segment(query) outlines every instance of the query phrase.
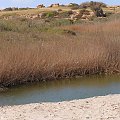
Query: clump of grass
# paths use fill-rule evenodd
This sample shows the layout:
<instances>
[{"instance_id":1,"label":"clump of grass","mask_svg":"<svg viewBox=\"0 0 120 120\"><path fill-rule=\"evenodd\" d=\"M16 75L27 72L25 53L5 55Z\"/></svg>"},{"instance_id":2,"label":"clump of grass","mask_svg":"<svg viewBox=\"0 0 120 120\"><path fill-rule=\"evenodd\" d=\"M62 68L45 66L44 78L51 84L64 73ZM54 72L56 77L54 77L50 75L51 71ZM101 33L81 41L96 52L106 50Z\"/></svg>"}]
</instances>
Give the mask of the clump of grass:
<instances>
[{"instance_id":1,"label":"clump of grass","mask_svg":"<svg viewBox=\"0 0 120 120\"><path fill-rule=\"evenodd\" d=\"M120 24L119 19L118 21L114 21L106 23L92 24L77 25L66 26L62 27L63 30L70 31L76 31L76 36L72 36L64 34L64 35L53 33L40 33L38 29L32 31L34 23L30 30L26 22L21 23L26 25L30 31L26 29L22 32L16 31L2 31L0 34L0 43L1 41L0 50L0 86L10 86L29 82L40 81L45 80L58 79L66 77L72 77L80 75L81 76L91 74L109 74L120 73L120 37L119 32L120 28ZM5 40L6 36L8 40ZM11 38L14 40L9 40Z\"/></svg>"}]
</instances>

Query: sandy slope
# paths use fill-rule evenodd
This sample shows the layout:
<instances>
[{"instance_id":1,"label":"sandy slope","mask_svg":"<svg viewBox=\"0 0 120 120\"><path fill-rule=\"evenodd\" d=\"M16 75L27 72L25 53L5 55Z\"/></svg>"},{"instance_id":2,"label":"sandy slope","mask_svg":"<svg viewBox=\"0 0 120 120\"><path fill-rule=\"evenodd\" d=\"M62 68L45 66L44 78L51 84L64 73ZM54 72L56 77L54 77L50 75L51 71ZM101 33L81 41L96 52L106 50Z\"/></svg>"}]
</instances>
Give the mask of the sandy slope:
<instances>
[{"instance_id":1,"label":"sandy slope","mask_svg":"<svg viewBox=\"0 0 120 120\"><path fill-rule=\"evenodd\" d=\"M120 95L107 95L109 96L97 97L80 100L76 100L67 102L51 103L40 103L23 105L15 106L8 106L0 107L0 120L120 120Z\"/></svg>"}]
</instances>

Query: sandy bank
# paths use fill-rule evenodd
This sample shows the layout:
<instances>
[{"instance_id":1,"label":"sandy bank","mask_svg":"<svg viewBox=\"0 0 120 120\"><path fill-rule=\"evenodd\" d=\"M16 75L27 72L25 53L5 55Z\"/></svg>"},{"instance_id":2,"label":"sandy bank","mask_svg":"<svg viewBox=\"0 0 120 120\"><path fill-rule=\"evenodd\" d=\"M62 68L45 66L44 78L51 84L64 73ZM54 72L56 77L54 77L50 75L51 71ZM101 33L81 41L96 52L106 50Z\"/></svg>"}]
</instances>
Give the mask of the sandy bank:
<instances>
[{"instance_id":1,"label":"sandy bank","mask_svg":"<svg viewBox=\"0 0 120 120\"><path fill-rule=\"evenodd\" d=\"M97 97L79 100L68 101L56 103L40 103L23 105L13 106L8 106L0 107L0 120L89 120L120 120L120 95L109 95L107 96Z\"/></svg>"}]
</instances>

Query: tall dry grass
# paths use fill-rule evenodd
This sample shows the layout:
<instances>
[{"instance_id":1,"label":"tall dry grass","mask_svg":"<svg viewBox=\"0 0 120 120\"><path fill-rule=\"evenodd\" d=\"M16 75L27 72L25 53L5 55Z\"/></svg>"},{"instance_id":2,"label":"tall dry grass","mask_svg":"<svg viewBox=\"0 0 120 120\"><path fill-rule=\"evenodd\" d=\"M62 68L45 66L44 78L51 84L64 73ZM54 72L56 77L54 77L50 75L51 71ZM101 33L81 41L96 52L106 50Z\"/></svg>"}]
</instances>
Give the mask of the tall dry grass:
<instances>
[{"instance_id":1,"label":"tall dry grass","mask_svg":"<svg viewBox=\"0 0 120 120\"><path fill-rule=\"evenodd\" d=\"M0 53L0 86L8 86L20 84L29 82L45 80L60 79L58 78L71 77L80 75L93 74L107 74L120 73L120 21L114 21L112 22L89 25L69 26L63 28L65 29L74 30L77 34L76 36L68 35L61 35L53 34L55 35L47 34L40 34L40 39L46 39L44 40L40 40L32 42L18 41L7 41L1 40ZM4 37L2 35L2 40Z\"/></svg>"}]
</instances>

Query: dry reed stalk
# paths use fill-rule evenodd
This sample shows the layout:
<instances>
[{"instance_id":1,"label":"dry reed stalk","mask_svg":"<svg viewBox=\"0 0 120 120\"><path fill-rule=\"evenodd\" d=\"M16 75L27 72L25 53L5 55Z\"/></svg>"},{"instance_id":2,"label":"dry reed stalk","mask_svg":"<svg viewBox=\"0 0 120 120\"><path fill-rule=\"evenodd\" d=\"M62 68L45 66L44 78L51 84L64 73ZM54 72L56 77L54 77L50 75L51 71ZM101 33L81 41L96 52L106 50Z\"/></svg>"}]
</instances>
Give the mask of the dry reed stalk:
<instances>
[{"instance_id":1,"label":"dry reed stalk","mask_svg":"<svg viewBox=\"0 0 120 120\"><path fill-rule=\"evenodd\" d=\"M95 74L99 74L103 73L107 74L120 73L120 35L119 37L120 24L117 20L113 22L95 25L88 25L72 26L68 26L63 29L68 29L75 30L78 32L76 37L70 38L72 37L66 36L51 36L53 35L45 36L49 40L45 41L37 42L30 43L26 45L25 42L21 42L21 45L19 42L7 43L5 41L4 45L5 47L0 50L0 84L4 86L8 86L25 83L25 82L29 82L62 78L67 77L72 77L78 75Z\"/></svg>"}]
</instances>

